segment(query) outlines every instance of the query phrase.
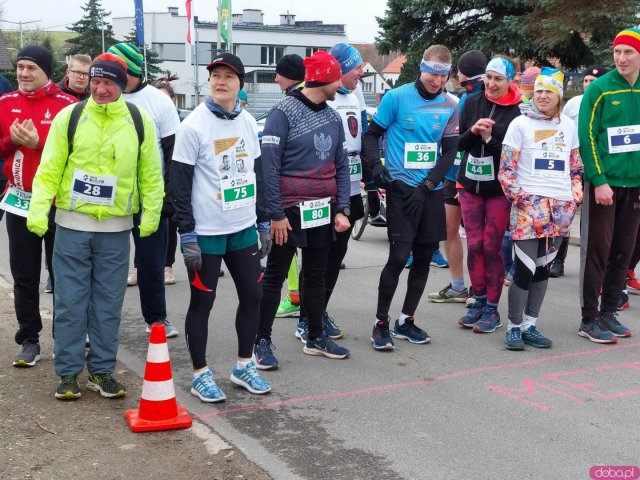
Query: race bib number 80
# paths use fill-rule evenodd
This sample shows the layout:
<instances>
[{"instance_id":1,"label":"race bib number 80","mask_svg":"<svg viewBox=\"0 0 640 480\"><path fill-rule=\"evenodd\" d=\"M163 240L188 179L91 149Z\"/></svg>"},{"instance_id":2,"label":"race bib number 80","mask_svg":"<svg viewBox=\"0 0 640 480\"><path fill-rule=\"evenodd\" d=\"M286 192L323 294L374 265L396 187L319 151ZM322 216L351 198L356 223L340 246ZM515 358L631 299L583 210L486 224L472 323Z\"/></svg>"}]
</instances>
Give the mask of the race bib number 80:
<instances>
[{"instance_id":1,"label":"race bib number 80","mask_svg":"<svg viewBox=\"0 0 640 480\"><path fill-rule=\"evenodd\" d=\"M301 228L306 229L326 225L330 223L330 197L317 200L306 201L300 202L301 224Z\"/></svg>"}]
</instances>

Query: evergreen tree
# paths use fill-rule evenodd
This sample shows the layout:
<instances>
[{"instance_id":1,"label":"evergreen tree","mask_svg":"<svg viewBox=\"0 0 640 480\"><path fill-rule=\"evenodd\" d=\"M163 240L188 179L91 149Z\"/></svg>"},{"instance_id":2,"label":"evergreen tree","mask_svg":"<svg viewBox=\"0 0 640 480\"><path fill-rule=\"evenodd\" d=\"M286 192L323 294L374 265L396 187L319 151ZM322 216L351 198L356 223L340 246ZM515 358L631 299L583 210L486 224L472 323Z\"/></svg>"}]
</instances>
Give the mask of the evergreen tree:
<instances>
[{"instance_id":1,"label":"evergreen tree","mask_svg":"<svg viewBox=\"0 0 640 480\"><path fill-rule=\"evenodd\" d=\"M68 40L74 46L68 53L71 55L79 53L87 54L94 58L99 54L103 53L101 25L105 18L111 15L111 12L105 11L101 4L101 0L87 0L87 3L82 8L85 13L81 19L67 29L75 32L79 35ZM117 43L113 36L112 25L105 23L104 36L104 51L112 45Z\"/></svg>"},{"instance_id":2,"label":"evergreen tree","mask_svg":"<svg viewBox=\"0 0 640 480\"><path fill-rule=\"evenodd\" d=\"M51 37L47 35L43 40L42 45L53 53L53 66L51 78L56 83L62 80L66 76L66 72L67 66L61 54L54 49Z\"/></svg>"},{"instance_id":3,"label":"evergreen tree","mask_svg":"<svg viewBox=\"0 0 640 480\"><path fill-rule=\"evenodd\" d=\"M147 81L150 82L156 78L162 71L159 66L162 62L159 58L158 53L147 47L147 45L142 46L138 45L141 51L146 58L147 76ZM128 43L136 44L136 38L135 21L133 27L133 28L124 41Z\"/></svg>"}]
</instances>

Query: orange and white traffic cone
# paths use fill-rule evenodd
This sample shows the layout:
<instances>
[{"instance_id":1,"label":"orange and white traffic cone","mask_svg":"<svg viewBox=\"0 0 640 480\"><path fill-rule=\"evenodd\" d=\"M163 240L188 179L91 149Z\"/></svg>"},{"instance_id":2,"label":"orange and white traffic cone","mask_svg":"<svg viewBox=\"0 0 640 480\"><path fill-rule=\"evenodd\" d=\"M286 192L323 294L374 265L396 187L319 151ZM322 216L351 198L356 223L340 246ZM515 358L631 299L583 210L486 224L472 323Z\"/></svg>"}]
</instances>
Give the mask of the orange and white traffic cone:
<instances>
[{"instance_id":1,"label":"orange and white traffic cone","mask_svg":"<svg viewBox=\"0 0 640 480\"><path fill-rule=\"evenodd\" d=\"M191 427L192 419L184 408L177 404L176 400L166 336L164 325L156 323L152 325L148 352L141 397L138 409L125 411L125 417L132 431L137 432L164 430Z\"/></svg>"}]
</instances>

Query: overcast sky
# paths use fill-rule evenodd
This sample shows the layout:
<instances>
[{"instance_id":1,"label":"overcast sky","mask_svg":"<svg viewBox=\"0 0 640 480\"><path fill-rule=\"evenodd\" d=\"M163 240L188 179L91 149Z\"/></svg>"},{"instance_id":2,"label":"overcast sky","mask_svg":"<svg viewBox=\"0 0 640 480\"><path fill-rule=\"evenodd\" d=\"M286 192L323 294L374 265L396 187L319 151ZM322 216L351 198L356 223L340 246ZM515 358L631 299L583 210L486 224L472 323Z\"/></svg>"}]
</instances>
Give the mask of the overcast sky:
<instances>
[{"instance_id":1,"label":"overcast sky","mask_svg":"<svg viewBox=\"0 0 640 480\"><path fill-rule=\"evenodd\" d=\"M245 8L262 9L266 24L279 24L279 14L289 12L295 14L297 20L321 20L327 23L337 23L346 24L348 39L352 42L372 42L377 34L378 28L375 16L384 16L387 0L232 0L232 13L240 13ZM0 0L0 5L3 11L3 19L17 22L22 21L41 20L38 24L22 25L24 29L30 29L37 25L42 29L53 30L64 30L66 26L81 18L83 12L81 8L87 0ZM134 0L102 0L102 6L116 17L134 15ZM192 0L194 14L203 20L217 20L217 0ZM185 0L143 0L145 11L163 12L170 6L178 6L181 15L185 15ZM5 30L18 29L18 25L0 23L1 28Z\"/></svg>"}]
</instances>

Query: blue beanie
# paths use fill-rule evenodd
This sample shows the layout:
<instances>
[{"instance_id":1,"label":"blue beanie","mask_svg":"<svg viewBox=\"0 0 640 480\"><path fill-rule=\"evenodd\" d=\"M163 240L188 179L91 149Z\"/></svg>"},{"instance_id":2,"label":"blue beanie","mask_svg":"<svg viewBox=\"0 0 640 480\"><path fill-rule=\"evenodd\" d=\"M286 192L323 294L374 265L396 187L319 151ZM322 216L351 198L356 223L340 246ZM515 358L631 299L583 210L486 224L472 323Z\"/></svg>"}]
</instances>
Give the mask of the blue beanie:
<instances>
[{"instance_id":1,"label":"blue beanie","mask_svg":"<svg viewBox=\"0 0 640 480\"><path fill-rule=\"evenodd\" d=\"M359 51L351 45L344 43L338 43L331 48L329 53L338 61L341 67L342 76L360 65L363 61L362 57Z\"/></svg>"}]
</instances>

